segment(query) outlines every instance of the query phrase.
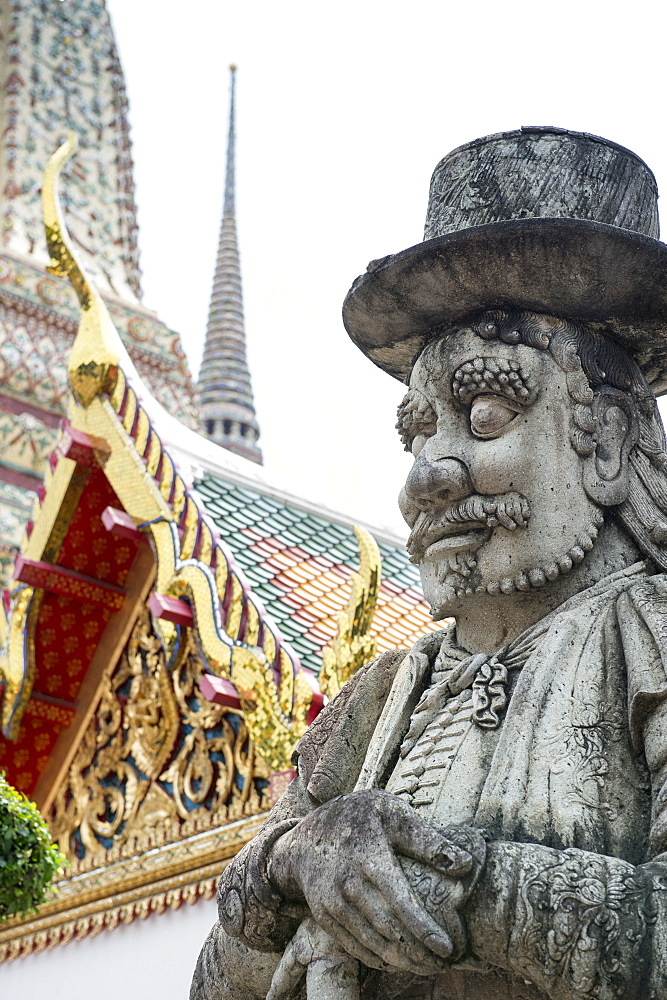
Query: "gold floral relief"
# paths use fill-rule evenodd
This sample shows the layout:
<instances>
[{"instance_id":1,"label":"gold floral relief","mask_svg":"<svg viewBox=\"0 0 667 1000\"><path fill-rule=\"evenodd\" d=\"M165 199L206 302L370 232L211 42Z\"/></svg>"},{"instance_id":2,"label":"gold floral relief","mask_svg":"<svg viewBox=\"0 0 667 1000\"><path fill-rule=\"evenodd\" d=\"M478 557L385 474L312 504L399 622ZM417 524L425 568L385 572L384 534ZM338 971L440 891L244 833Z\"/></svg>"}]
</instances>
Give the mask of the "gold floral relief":
<instances>
[{"instance_id":1,"label":"gold floral relief","mask_svg":"<svg viewBox=\"0 0 667 1000\"><path fill-rule=\"evenodd\" d=\"M116 669L105 681L99 706L57 795L49 820L54 837L77 869L118 856L120 846L127 855L161 844L178 841L197 831L259 813L267 807L260 779L268 778L268 770L256 753L242 717L203 698L199 686L203 668L190 633L182 640L178 661L170 668L148 611L143 609Z\"/></svg>"}]
</instances>

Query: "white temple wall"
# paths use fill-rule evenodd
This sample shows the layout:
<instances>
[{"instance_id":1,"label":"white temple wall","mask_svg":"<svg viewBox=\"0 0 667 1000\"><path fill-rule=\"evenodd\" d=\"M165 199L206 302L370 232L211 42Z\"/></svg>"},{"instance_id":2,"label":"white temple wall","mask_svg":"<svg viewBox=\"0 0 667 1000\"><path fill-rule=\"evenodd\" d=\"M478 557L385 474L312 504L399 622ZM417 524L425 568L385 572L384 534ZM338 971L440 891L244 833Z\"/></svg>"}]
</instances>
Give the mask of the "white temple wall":
<instances>
[{"instance_id":1,"label":"white temple wall","mask_svg":"<svg viewBox=\"0 0 667 1000\"><path fill-rule=\"evenodd\" d=\"M179 910L152 915L144 921L139 919L110 931L17 960L0 966L0 1000L131 1000L187 1000L193 971L202 944L217 916L215 900L200 900L193 905L183 904Z\"/></svg>"}]
</instances>

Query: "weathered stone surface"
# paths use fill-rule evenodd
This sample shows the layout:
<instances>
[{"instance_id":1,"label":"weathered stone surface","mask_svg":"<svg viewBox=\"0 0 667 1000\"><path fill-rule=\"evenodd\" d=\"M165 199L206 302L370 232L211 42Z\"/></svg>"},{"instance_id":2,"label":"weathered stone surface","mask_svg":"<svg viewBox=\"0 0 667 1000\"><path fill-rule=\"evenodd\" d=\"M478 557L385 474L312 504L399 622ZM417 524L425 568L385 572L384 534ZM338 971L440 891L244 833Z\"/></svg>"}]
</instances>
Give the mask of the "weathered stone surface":
<instances>
[{"instance_id":1,"label":"weathered stone surface","mask_svg":"<svg viewBox=\"0 0 667 1000\"><path fill-rule=\"evenodd\" d=\"M607 140L588 134L553 128L525 127L519 130L482 138L466 144L447 154L437 165L432 176L424 240L486 224L525 218L570 218L611 225L658 239L657 185L653 174L644 162L631 151Z\"/></svg>"},{"instance_id":2,"label":"weathered stone surface","mask_svg":"<svg viewBox=\"0 0 667 1000\"><path fill-rule=\"evenodd\" d=\"M449 153L436 167L431 184L424 243L369 263L367 272L355 281L343 305L343 320L352 339L373 362L399 379L407 377L415 356L433 336L434 330L459 322L480 310L513 307L581 321L601 323L640 361L656 394L667 390L664 328L667 321L667 247L658 240L657 190L651 170L633 153L605 140L565 130L531 128L483 138Z\"/></svg>"},{"instance_id":3,"label":"weathered stone surface","mask_svg":"<svg viewBox=\"0 0 667 1000\"><path fill-rule=\"evenodd\" d=\"M454 616L455 624L420 641L407 655L379 658L344 688L298 746L298 775L258 836L225 871L219 887L219 923L204 947L191 992L192 1000L285 1000L289 997L330 1000L657 1000L667 993L667 445L646 372L603 327L510 306L485 312L478 303L463 322L440 325L412 365L408 392L399 409L398 433L415 460L398 502L411 531L408 546L437 621Z\"/></svg>"}]
</instances>

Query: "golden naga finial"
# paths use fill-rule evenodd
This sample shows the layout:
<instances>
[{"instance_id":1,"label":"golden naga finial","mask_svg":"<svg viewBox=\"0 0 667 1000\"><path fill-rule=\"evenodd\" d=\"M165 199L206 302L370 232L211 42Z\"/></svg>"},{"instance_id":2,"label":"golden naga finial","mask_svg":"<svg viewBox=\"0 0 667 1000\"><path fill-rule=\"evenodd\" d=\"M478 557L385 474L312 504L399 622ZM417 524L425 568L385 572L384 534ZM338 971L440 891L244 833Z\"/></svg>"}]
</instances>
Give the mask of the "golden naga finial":
<instances>
[{"instance_id":1,"label":"golden naga finial","mask_svg":"<svg viewBox=\"0 0 667 1000\"><path fill-rule=\"evenodd\" d=\"M117 379L119 352L118 336L105 304L77 257L65 224L58 193L59 177L64 166L77 150L77 141L74 133L70 132L67 139L51 157L46 166L42 190L42 205L47 244L51 259L48 269L54 275L68 277L78 297L81 307L80 326L69 357L68 370L71 389L77 401L87 407L98 394L112 392Z\"/></svg>"},{"instance_id":2,"label":"golden naga finial","mask_svg":"<svg viewBox=\"0 0 667 1000\"><path fill-rule=\"evenodd\" d=\"M331 644L323 650L323 666L319 676L320 689L330 698L334 697L345 683L366 663L375 655L376 640L369 634L381 579L381 556L375 539L363 528L355 525L354 530L358 543L360 558L359 570L352 575L350 596L345 610L339 614L336 632Z\"/></svg>"}]
</instances>

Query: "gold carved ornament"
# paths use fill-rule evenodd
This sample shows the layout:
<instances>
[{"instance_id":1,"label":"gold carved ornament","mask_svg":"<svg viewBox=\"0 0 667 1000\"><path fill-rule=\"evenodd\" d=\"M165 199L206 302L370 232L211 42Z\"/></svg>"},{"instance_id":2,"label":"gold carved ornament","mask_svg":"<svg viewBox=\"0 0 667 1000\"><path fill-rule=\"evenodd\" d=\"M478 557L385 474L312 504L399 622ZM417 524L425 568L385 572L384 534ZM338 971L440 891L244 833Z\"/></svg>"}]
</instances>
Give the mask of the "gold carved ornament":
<instances>
[{"instance_id":1,"label":"gold carved ornament","mask_svg":"<svg viewBox=\"0 0 667 1000\"><path fill-rule=\"evenodd\" d=\"M354 530L358 543L360 558L359 570L352 575L350 593L346 608L339 614L336 632L331 644L323 649L323 663L319 678L321 690L330 700L338 693L343 685L366 663L372 659L376 650L376 639L370 634L381 578L381 558L377 542L365 529L355 525Z\"/></svg>"},{"instance_id":2,"label":"gold carved ornament","mask_svg":"<svg viewBox=\"0 0 667 1000\"><path fill-rule=\"evenodd\" d=\"M74 132L70 132L66 141L47 162L42 189L42 205L47 244L51 260L47 269L52 275L68 277L79 299L81 311L80 327L67 363L71 389L76 399L85 406L102 391L110 391L115 382L119 360L118 337L108 312L94 284L88 280L68 237L59 199L58 188L60 174L64 166L77 150L77 142Z\"/></svg>"},{"instance_id":3,"label":"gold carved ornament","mask_svg":"<svg viewBox=\"0 0 667 1000\"><path fill-rule=\"evenodd\" d=\"M0 609L0 682L3 686L1 720L3 736L10 740L16 740L21 720L31 695L35 673L34 629L40 607L43 592L28 586L19 586L13 592L8 610L2 601Z\"/></svg>"},{"instance_id":4,"label":"gold carved ornament","mask_svg":"<svg viewBox=\"0 0 667 1000\"><path fill-rule=\"evenodd\" d=\"M204 669L191 629L184 630L176 661L168 667L168 655L155 630L155 623L144 607L118 664L105 681L102 696L49 815L50 828L71 865L55 896L41 908L39 916L25 923L10 922L0 929L0 962L88 936L130 921L214 894L220 866L257 832L268 804L262 780L271 776L261 756L257 754L243 717L204 698L200 686ZM381 565L375 541L362 529L357 529L361 565L354 577L346 614L341 615L335 649L327 658L329 680L339 686L375 651L367 634L380 580Z\"/></svg>"},{"instance_id":5,"label":"gold carved ornament","mask_svg":"<svg viewBox=\"0 0 667 1000\"><path fill-rule=\"evenodd\" d=\"M174 659L155 630L155 623L145 607L135 623L128 645L112 674L105 679L100 702L54 802L49 823L62 851L74 864L81 853L88 859L106 851L105 842L125 846L134 854L159 845L155 836L175 841L201 829L203 820L220 826L260 812L267 804L254 779L270 776L262 757L256 757L252 723L256 710L249 706L242 717L205 699L200 686L204 670L191 629L184 630ZM373 656L375 643L368 633L380 581L381 567L378 545L364 529L355 528L360 550L360 570L354 574L347 609L340 615L337 636L324 655L327 687L332 697L352 674ZM74 848L74 836L81 842L78 851Z\"/></svg>"},{"instance_id":6,"label":"gold carved ornament","mask_svg":"<svg viewBox=\"0 0 667 1000\"><path fill-rule=\"evenodd\" d=\"M202 898L212 898L222 866L260 829L267 807L266 780L271 774L256 752L242 715L208 701L200 689L204 668L190 629L185 630L176 662L167 667L167 655L148 611L144 606L118 664L105 679L101 697L47 817L53 834L71 863L65 876L34 918L7 921L0 928L0 962L95 934Z\"/></svg>"},{"instance_id":7,"label":"gold carved ornament","mask_svg":"<svg viewBox=\"0 0 667 1000\"><path fill-rule=\"evenodd\" d=\"M49 821L53 836L78 872L88 870L94 864L133 855L261 812L266 806L255 779L269 777L269 772L257 755L243 718L205 699L199 686L204 671L190 632L183 641L177 662L168 670L166 653L145 607L134 626L127 646L114 672L106 677L97 710L54 801Z\"/></svg>"}]
</instances>

